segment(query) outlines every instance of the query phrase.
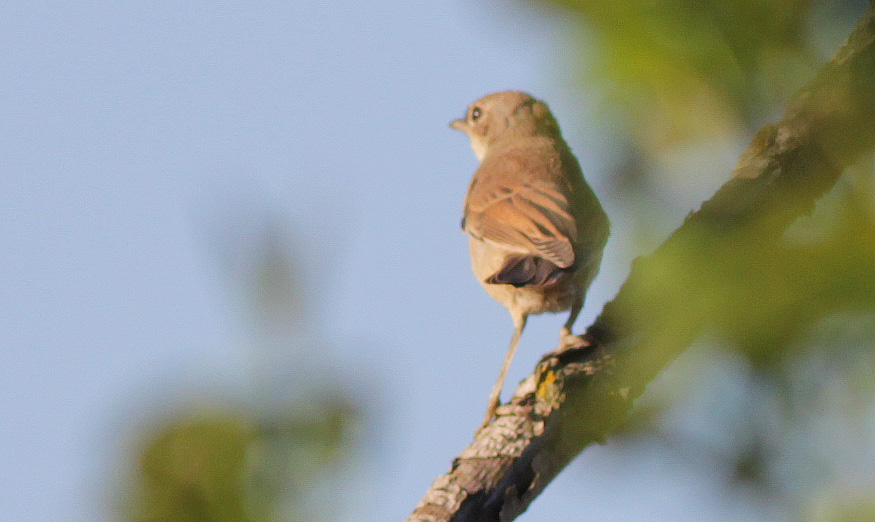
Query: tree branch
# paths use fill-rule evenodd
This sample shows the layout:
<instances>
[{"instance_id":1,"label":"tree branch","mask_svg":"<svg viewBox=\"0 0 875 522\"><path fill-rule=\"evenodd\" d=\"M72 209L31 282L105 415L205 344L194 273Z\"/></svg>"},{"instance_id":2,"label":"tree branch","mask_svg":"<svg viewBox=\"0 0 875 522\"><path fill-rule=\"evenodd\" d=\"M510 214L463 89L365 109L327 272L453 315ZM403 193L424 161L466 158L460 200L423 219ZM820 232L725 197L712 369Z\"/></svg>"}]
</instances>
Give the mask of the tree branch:
<instances>
[{"instance_id":1,"label":"tree branch","mask_svg":"<svg viewBox=\"0 0 875 522\"><path fill-rule=\"evenodd\" d=\"M602 442L623 423L633 403L651 380L695 339L704 326L725 320L726 316L751 304L744 300L758 291L739 282L758 269L757 262L767 258L787 228L798 217L811 212L817 199L833 186L845 167L875 146L875 10L869 9L839 51L795 97L782 121L761 129L740 159L729 181L650 256L637 259L623 287L587 331L592 346L548 354L516 391L510 403L499 408L498 415L453 462L451 470L437 479L406 521L511 521L523 512L557 474L588 444Z\"/></svg>"}]
</instances>

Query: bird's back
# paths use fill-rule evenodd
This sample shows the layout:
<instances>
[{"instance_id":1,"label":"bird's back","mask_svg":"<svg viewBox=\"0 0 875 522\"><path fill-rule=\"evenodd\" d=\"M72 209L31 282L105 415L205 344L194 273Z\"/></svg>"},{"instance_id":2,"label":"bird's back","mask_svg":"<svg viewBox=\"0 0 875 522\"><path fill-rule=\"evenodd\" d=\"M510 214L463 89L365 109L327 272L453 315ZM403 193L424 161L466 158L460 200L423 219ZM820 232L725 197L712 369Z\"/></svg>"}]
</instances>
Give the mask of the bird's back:
<instances>
[{"instance_id":1,"label":"bird's back","mask_svg":"<svg viewBox=\"0 0 875 522\"><path fill-rule=\"evenodd\" d=\"M465 203L463 227L471 236L472 269L491 296L509 308L517 307L527 314L562 311L568 308L579 293L583 292L597 273L603 247L608 235L607 218L592 190L584 180L577 160L563 140L537 136L513 141L505 146L497 144L483 160L472 180Z\"/></svg>"}]
</instances>

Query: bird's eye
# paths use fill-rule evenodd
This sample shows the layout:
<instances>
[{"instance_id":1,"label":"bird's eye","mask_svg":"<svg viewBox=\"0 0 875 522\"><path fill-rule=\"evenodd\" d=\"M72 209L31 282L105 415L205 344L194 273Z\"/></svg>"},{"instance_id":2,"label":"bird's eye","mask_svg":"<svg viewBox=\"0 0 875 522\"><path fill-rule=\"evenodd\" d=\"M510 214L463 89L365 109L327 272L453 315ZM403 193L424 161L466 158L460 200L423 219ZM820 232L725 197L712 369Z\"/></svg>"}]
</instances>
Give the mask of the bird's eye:
<instances>
[{"instance_id":1,"label":"bird's eye","mask_svg":"<svg viewBox=\"0 0 875 522\"><path fill-rule=\"evenodd\" d=\"M482 114L482 112L480 108L476 107L472 109L470 117L471 121L474 122L478 120Z\"/></svg>"}]
</instances>

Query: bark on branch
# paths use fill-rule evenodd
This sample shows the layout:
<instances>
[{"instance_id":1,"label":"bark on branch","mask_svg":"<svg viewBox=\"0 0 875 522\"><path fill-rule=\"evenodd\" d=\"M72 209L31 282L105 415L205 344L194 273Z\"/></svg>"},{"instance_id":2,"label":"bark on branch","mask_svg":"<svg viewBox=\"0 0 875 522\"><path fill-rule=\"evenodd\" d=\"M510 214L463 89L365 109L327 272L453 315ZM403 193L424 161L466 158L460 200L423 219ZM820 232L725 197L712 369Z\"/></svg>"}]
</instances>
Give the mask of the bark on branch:
<instances>
[{"instance_id":1,"label":"bark on branch","mask_svg":"<svg viewBox=\"0 0 875 522\"><path fill-rule=\"evenodd\" d=\"M516 391L510 403L499 408L498 416L453 462L450 471L436 479L407 521L509 521L519 516L557 474L588 444L604 441L624 420L633 402L652 379L693 341L704 326L733 308L750 306L716 284L741 269L755 270L747 257L765 244L776 243L792 221L812 210L815 202L860 155L875 148L875 9L870 8L839 51L795 97L782 121L763 128L743 154L730 179L699 211L692 213L664 244L651 255L634 261L628 280L587 331L593 346L548 354Z\"/></svg>"}]
</instances>

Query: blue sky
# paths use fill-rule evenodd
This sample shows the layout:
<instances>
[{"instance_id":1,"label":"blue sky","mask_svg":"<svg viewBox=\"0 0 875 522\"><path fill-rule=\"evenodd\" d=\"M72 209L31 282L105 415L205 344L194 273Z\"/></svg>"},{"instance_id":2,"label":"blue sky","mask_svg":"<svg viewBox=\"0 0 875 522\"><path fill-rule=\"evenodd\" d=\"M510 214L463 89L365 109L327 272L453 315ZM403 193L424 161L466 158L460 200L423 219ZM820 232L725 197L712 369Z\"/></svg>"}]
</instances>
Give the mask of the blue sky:
<instances>
[{"instance_id":1,"label":"blue sky","mask_svg":"<svg viewBox=\"0 0 875 522\"><path fill-rule=\"evenodd\" d=\"M136 427L175 395L246 390L270 365L253 354L251 326L234 275L252 254L253 239L274 224L291 231L288 243L300 273L305 313L296 347L274 362L290 373L312 359L346 382L375 418L368 421L347 481L368 498L341 499L338 520L403 520L435 477L472 438L511 332L510 318L481 289L469 271L466 240L458 228L463 196L477 162L465 138L447 126L470 102L487 93L511 88L529 91L550 103L597 194L605 193L607 164L613 159L610 123L595 118L595 103L575 83L574 28L559 14L512 2L343 1L328 2L12 2L0 21L0 107L4 113L0 133L0 322L0 404L6 418L0 430L0 520L113 520L108 500ZM678 469L674 463L596 448L579 459L534 505L525 519L746 520L746 503L727 501L707 470ZM615 233L577 329L588 323L623 281L631 255L617 203L605 200ZM507 383L509 388L529 371L544 349L553 344L564 316L531 319Z\"/></svg>"}]
</instances>

